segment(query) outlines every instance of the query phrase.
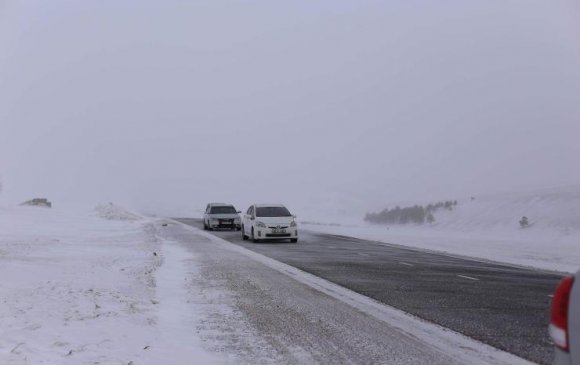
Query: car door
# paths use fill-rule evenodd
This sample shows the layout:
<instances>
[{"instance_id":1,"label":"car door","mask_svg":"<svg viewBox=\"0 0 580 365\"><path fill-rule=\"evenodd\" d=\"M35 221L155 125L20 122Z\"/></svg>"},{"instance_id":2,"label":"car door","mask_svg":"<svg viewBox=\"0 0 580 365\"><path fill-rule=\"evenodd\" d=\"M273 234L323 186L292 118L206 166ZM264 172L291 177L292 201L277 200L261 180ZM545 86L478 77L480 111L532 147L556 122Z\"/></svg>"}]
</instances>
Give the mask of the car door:
<instances>
[{"instance_id":1,"label":"car door","mask_svg":"<svg viewBox=\"0 0 580 365\"><path fill-rule=\"evenodd\" d=\"M244 232L247 236L248 235L251 233L251 228L252 222L251 218L253 213L254 206L253 205L249 207L245 215L244 216Z\"/></svg>"},{"instance_id":2,"label":"car door","mask_svg":"<svg viewBox=\"0 0 580 365\"><path fill-rule=\"evenodd\" d=\"M251 205L243 214L241 217L242 223L242 230L243 234L246 234L247 230L246 228L247 226L247 218L251 208Z\"/></svg>"},{"instance_id":3,"label":"car door","mask_svg":"<svg viewBox=\"0 0 580 365\"><path fill-rule=\"evenodd\" d=\"M208 214L210 209L211 208L209 204L208 204L204 213L204 225L208 225L209 223L209 218Z\"/></svg>"},{"instance_id":4,"label":"car door","mask_svg":"<svg viewBox=\"0 0 580 365\"><path fill-rule=\"evenodd\" d=\"M256 206L253 206L252 208L251 215L249 219L250 219L250 225L252 228L253 231L254 227L255 220L256 214Z\"/></svg>"}]
</instances>

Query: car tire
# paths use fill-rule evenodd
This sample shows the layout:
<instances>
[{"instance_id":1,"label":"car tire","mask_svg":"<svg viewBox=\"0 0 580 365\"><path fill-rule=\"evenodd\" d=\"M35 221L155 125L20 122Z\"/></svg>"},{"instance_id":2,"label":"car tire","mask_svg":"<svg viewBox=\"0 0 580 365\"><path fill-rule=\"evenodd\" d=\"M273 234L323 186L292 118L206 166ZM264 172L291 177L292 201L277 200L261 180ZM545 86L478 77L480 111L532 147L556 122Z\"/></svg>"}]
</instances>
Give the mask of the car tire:
<instances>
[{"instance_id":1,"label":"car tire","mask_svg":"<svg viewBox=\"0 0 580 365\"><path fill-rule=\"evenodd\" d=\"M297 238L294 238L290 239L290 242L293 243L297 243L298 241L298 239Z\"/></svg>"},{"instance_id":2,"label":"car tire","mask_svg":"<svg viewBox=\"0 0 580 365\"><path fill-rule=\"evenodd\" d=\"M241 229L242 233L242 239L245 241L247 241L249 237L246 235L245 234L244 228L243 225Z\"/></svg>"},{"instance_id":3,"label":"car tire","mask_svg":"<svg viewBox=\"0 0 580 365\"><path fill-rule=\"evenodd\" d=\"M208 227L205 221L205 219L203 225L203 230L208 230Z\"/></svg>"},{"instance_id":4,"label":"car tire","mask_svg":"<svg viewBox=\"0 0 580 365\"><path fill-rule=\"evenodd\" d=\"M255 236L253 227L251 233L251 238L253 243L258 243L259 241Z\"/></svg>"}]
</instances>

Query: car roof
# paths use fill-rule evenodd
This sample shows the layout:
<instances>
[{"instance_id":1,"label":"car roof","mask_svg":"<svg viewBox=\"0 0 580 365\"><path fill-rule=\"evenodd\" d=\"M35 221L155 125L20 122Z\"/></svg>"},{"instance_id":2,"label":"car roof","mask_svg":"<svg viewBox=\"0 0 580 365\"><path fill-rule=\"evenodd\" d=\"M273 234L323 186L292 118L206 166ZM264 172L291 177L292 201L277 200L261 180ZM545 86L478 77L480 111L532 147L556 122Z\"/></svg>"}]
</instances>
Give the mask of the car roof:
<instances>
[{"instance_id":1,"label":"car roof","mask_svg":"<svg viewBox=\"0 0 580 365\"><path fill-rule=\"evenodd\" d=\"M220 203L210 203L207 205L212 206L233 206L232 204Z\"/></svg>"},{"instance_id":2,"label":"car roof","mask_svg":"<svg viewBox=\"0 0 580 365\"><path fill-rule=\"evenodd\" d=\"M260 207L285 207L284 205L280 204L255 204L255 207L259 208Z\"/></svg>"}]
</instances>

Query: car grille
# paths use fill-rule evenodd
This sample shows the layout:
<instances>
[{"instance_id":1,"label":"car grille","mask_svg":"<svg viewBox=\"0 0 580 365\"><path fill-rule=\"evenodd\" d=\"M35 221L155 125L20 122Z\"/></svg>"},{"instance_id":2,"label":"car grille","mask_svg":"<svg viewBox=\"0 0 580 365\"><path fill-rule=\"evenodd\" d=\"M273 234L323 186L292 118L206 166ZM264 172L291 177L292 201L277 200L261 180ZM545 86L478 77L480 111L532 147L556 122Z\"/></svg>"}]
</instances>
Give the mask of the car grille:
<instances>
[{"instance_id":1,"label":"car grille","mask_svg":"<svg viewBox=\"0 0 580 365\"><path fill-rule=\"evenodd\" d=\"M287 226L270 226L267 228L274 229L286 229L289 227Z\"/></svg>"},{"instance_id":2,"label":"car grille","mask_svg":"<svg viewBox=\"0 0 580 365\"><path fill-rule=\"evenodd\" d=\"M292 235L288 233L278 233L275 234L273 233L269 234L266 234L266 237L277 238L285 237L289 237Z\"/></svg>"}]
</instances>

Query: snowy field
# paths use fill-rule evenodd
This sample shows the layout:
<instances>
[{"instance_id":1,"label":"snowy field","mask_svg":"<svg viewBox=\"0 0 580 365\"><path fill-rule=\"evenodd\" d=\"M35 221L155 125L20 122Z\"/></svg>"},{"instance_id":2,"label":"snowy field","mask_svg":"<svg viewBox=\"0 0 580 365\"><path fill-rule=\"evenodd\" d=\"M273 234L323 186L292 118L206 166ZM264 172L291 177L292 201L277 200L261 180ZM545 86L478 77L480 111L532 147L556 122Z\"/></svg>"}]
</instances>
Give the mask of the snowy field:
<instances>
[{"instance_id":1,"label":"snowy field","mask_svg":"<svg viewBox=\"0 0 580 365\"><path fill-rule=\"evenodd\" d=\"M304 224L303 228L314 231L349 236L466 256L543 269L564 272L576 272L580 267L580 186L572 186L531 192L497 194L461 199L452 211L438 210L435 214L436 222L431 225L393 225L387 226L348 222L339 224ZM522 216L528 216L531 225L523 230L518 223Z\"/></svg>"},{"instance_id":2,"label":"snowy field","mask_svg":"<svg viewBox=\"0 0 580 365\"><path fill-rule=\"evenodd\" d=\"M0 209L0 340L0 364L153 364L216 363L216 359L201 348L195 329L198 314L188 300L183 282L186 270L179 247L165 244L156 234L156 227L151 221L108 205L101 205L94 211L69 207L65 208L13 207Z\"/></svg>"}]
</instances>

